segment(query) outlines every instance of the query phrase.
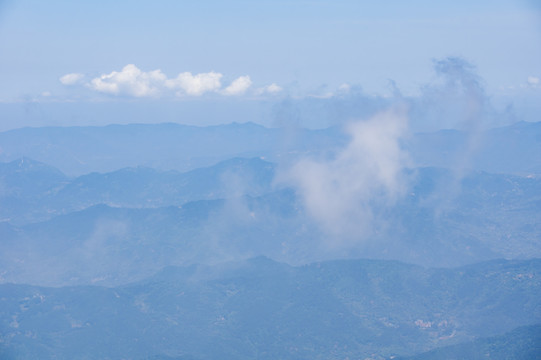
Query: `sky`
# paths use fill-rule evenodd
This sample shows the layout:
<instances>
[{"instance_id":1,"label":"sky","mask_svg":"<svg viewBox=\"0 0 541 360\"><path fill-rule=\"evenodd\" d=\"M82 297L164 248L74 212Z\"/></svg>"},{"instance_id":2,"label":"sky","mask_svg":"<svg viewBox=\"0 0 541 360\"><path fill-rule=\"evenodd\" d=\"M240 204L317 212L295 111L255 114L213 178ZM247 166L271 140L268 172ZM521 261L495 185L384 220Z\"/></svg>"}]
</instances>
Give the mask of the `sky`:
<instances>
[{"instance_id":1,"label":"sky","mask_svg":"<svg viewBox=\"0 0 541 360\"><path fill-rule=\"evenodd\" d=\"M390 97L397 88L405 96L421 96L425 88L438 80L434 62L450 57L462 58L474 67L488 96L502 108L512 104L520 119L535 121L541 112L541 15L541 4L532 0L494 0L439 2L422 0L381 2L344 0L325 1L245 0L217 1L74 1L0 0L0 131L23 126L72 125L101 125L108 123L170 121L203 125L236 121L251 121L272 124L283 103L339 97L354 90L370 97ZM332 125L328 120L313 126ZM310 121L304 118L302 126L310 126Z\"/></svg>"}]
</instances>

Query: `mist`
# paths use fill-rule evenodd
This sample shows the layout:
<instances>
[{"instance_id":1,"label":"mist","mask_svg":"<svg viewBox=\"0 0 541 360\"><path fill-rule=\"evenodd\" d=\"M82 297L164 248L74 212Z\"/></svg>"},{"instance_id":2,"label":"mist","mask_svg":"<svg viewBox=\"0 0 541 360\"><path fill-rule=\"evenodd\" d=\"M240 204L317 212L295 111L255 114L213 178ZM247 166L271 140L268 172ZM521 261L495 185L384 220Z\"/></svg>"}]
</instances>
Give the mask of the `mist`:
<instances>
[{"instance_id":1,"label":"mist","mask_svg":"<svg viewBox=\"0 0 541 360\"><path fill-rule=\"evenodd\" d=\"M130 120L120 115L125 125L20 127L0 133L0 300L6 303L1 330L18 341L6 341L6 352L22 353L21 342L33 356L77 355L68 338L97 329L89 338L102 341L101 333L116 329L122 334L109 340L120 349L109 357L136 356L128 343L142 338L139 353L176 358L185 353L213 359L217 353L206 349L209 331L219 336L217 348L236 358L232 343L250 359L260 349L292 359L297 344L306 344L307 349L319 344L324 354L335 354L327 338L356 350L340 354L377 354L377 359L442 351L454 345L484 349L485 344L498 344L499 336L517 343L538 333L538 260L541 256L541 191L540 124L524 122L510 108L498 110L475 67L463 58L451 57L433 61L434 80L421 86L417 95L405 94L391 81L388 95L368 95L360 87L342 86L334 92L301 97L286 94L264 104L265 116L256 116L251 102L245 112L238 102L240 118L225 110L232 123L218 125L161 123L161 112L145 121L154 108L139 104L129 111L146 108ZM39 331L55 337L63 344L62 350L30 335L31 321L44 313L65 332L39 325ZM188 339L199 345L189 348L178 345L177 338ZM39 105L27 107L31 117L40 112ZM316 332L309 319L323 319ZM355 337L349 338L350 328L361 329ZM524 302L505 301L524 297ZM101 317L111 310L110 320Z\"/></svg>"},{"instance_id":2,"label":"mist","mask_svg":"<svg viewBox=\"0 0 541 360\"><path fill-rule=\"evenodd\" d=\"M0 360L67 359L104 360L293 360L362 359L366 360L541 359L541 46L540 8L529 1L434 2L313 1L76 1L0 0L0 341Z\"/></svg>"},{"instance_id":3,"label":"mist","mask_svg":"<svg viewBox=\"0 0 541 360\"><path fill-rule=\"evenodd\" d=\"M293 186L302 198L305 208L331 237L330 247L339 246L344 242L357 241L370 237L382 224L381 214L407 192L409 181L404 170L410 165L409 155L403 148L401 143L408 135L407 117L404 109L395 108L375 115L367 120L352 121L344 126L349 141L347 145L328 158L321 159L301 158L289 168L278 174L277 181Z\"/></svg>"}]
</instances>

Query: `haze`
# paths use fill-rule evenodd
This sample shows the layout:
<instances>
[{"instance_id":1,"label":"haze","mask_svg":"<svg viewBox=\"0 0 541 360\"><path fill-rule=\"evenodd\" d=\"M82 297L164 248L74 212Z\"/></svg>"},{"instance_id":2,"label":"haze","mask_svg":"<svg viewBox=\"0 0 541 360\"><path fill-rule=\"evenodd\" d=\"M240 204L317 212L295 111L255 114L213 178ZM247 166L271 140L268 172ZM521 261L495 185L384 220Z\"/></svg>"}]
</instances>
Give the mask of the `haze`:
<instances>
[{"instance_id":1,"label":"haze","mask_svg":"<svg viewBox=\"0 0 541 360\"><path fill-rule=\"evenodd\" d=\"M432 2L278 1L41 2L0 0L0 332L0 359L435 359L538 359L541 352L541 6L529 1Z\"/></svg>"}]
</instances>

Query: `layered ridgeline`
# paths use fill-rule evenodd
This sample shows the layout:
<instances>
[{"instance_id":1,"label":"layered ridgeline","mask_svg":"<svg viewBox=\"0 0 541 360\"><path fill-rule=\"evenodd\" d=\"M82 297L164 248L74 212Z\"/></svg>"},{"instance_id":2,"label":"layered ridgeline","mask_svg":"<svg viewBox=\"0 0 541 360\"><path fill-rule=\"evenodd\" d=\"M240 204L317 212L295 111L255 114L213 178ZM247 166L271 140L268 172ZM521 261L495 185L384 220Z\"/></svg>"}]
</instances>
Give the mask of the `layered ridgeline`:
<instances>
[{"instance_id":1,"label":"layered ridgeline","mask_svg":"<svg viewBox=\"0 0 541 360\"><path fill-rule=\"evenodd\" d=\"M0 242L0 357L8 359L58 358L133 359L270 359L448 357L464 353L470 358L510 345L515 356L537 357L541 300L539 274L541 251L541 123L520 123L504 128L475 132L446 131L395 137L360 126L353 134L336 130L268 129L250 123L202 128L169 124L95 127L22 129L0 133ZM496 350L499 357L509 352Z\"/></svg>"},{"instance_id":2,"label":"layered ridgeline","mask_svg":"<svg viewBox=\"0 0 541 360\"><path fill-rule=\"evenodd\" d=\"M397 356L410 356L441 347L455 345L454 349L441 349L435 354L475 354L471 347L490 348L492 344L514 350L514 355L529 354L529 359L539 358L540 326L534 326L504 335L517 327L534 325L541 322L541 261L493 261L451 269L428 269L392 261L358 260L324 262L295 267L261 257L244 261L211 266L170 267L147 279L123 286L110 288L91 286L53 288L6 284L0 286L0 322L1 334L0 353L3 359L333 359L390 359ZM415 359L435 358L424 355Z\"/></svg>"},{"instance_id":3,"label":"layered ridgeline","mask_svg":"<svg viewBox=\"0 0 541 360\"><path fill-rule=\"evenodd\" d=\"M80 175L92 172L108 172L127 167L145 166L162 170L174 170L185 171L212 164L235 157L269 157L275 159L291 152L303 153L318 152L343 144L346 140L338 129L316 130L289 130L271 129L251 123L200 127L175 124L144 124L112 125L101 127L52 127L16 129L0 133L0 160L6 162L23 157L28 157L51 165L70 175Z\"/></svg>"},{"instance_id":4,"label":"layered ridgeline","mask_svg":"<svg viewBox=\"0 0 541 360\"><path fill-rule=\"evenodd\" d=\"M7 163L0 163L0 181L1 187L0 198L3 205L0 209L0 218L12 224L21 224L35 222L75 211L79 211L101 203L113 207L142 208L152 208L168 206L179 206L191 201L223 199L245 195L257 196L272 191L272 183L275 171L275 165L257 158L250 159L234 158L206 168L202 168L183 173L176 171L159 171L145 167L125 168L107 173L92 173L73 178L65 175L57 169L29 158L23 158Z\"/></svg>"},{"instance_id":5,"label":"layered ridgeline","mask_svg":"<svg viewBox=\"0 0 541 360\"><path fill-rule=\"evenodd\" d=\"M185 171L212 164L235 157L265 157L272 161L299 156L325 154L343 146L349 141L349 136L338 128L315 130L288 128L283 129L267 128L251 123L200 127L175 124L146 124L112 125L101 127L49 127L16 129L0 133L0 161L9 162L25 156L53 166L72 177L93 172L110 172L121 168L143 166L163 170ZM413 134L405 139L404 144L417 166L431 166L442 167L457 166L490 172L528 175L541 173L541 123L519 122L510 126L481 131L442 130L437 132Z\"/></svg>"},{"instance_id":6,"label":"layered ridgeline","mask_svg":"<svg viewBox=\"0 0 541 360\"><path fill-rule=\"evenodd\" d=\"M169 171L163 172L145 168L128 168L109 173L96 173L70 178L50 166L26 158L0 165L1 196L0 253L0 277L1 281L53 286L83 284L117 285L148 276L165 266L198 263L212 263L261 255L294 264L327 259L365 257L392 259L429 266L453 266L497 258L524 258L541 257L541 221L540 216L541 178L472 172L453 185L454 191L449 190L452 171L439 168L422 168L406 171L411 181L409 193L382 211L376 230L368 234L361 233L342 242L341 234L328 233L309 212L294 188L274 183L276 165L257 158L228 160L213 166L184 173Z\"/></svg>"}]
</instances>

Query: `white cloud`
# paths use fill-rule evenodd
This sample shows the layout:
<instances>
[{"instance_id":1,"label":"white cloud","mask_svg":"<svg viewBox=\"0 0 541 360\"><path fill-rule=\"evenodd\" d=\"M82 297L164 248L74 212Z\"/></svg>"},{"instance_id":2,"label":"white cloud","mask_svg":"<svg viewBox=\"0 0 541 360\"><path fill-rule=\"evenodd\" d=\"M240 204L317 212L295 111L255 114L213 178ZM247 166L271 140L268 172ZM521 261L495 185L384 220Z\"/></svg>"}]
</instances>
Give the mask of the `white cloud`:
<instances>
[{"instance_id":1,"label":"white cloud","mask_svg":"<svg viewBox=\"0 0 541 360\"><path fill-rule=\"evenodd\" d=\"M306 159L299 161L291 168L280 176L281 181L294 186L301 196L307 210L329 234L338 235L334 238L346 242L351 234L361 237L369 234L374 231L375 223L385 219L379 219L377 210L391 205L399 196L404 194L408 183L403 171L409 164L409 157L399 144L408 132L407 119L402 109L393 109L376 115L369 120L350 123L346 130L351 137L349 144L331 159L322 160Z\"/></svg>"},{"instance_id":2,"label":"white cloud","mask_svg":"<svg viewBox=\"0 0 541 360\"><path fill-rule=\"evenodd\" d=\"M338 88L338 92L343 93L349 93L351 90L351 85L346 83L342 83Z\"/></svg>"},{"instance_id":3,"label":"white cloud","mask_svg":"<svg viewBox=\"0 0 541 360\"><path fill-rule=\"evenodd\" d=\"M307 95L307 97L317 99L329 99L334 97L336 95L332 92L324 92L326 93L316 94L311 94Z\"/></svg>"},{"instance_id":4,"label":"white cloud","mask_svg":"<svg viewBox=\"0 0 541 360\"><path fill-rule=\"evenodd\" d=\"M281 87L275 83L272 83L272 84L257 89L255 92L258 95L262 95L266 93L269 94L276 94L282 91L283 90L282 87Z\"/></svg>"},{"instance_id":5,"label":"white cloud","mask_svg":"<svg viewBox=\"0 0 541 360\"><path fill-rule=\"evenodd\" d=\"M74 85L80 82L84 77L84 75L79 73L70 73L63 76L59 79L62 84L67 85Z\"/></svg>"},{"instance_id":6,"label":"white cloud","mask_svg":"<svg viewBox=\"0 0 541 360\"><path fill-rule=\"evenodd\" d=\"M271 93L277 93L282 91L282 88L276 84L275 83L271 83L273 84L267 86L266 88L266 92Z\"/></svg>"},{"instance_id":7,"label":"white cloud","mask_svg":"<svg viewBox=\"0 0 541 360\"><path fill-rule=\"evenodd\" d=\"M528 85L532 87L536 87L540 85L540 79L538 77L530 76L529 76L527 80Z\"/></svg>"},{"instance_id":8,"label":"white cloud","mask_svg":"<svg viewBox=\"0 0 541 360\"><path fill-rule=\"evenodd\" d=\"M159 69L147 72L143 71L133 64L128 64L119 71L113 71L107 74L103 74L83 83L84 74L75 73L67 74L60 78L61 84L68 85L83 84L88 88L101 93L123 96L144 97L173 96L201 96L207 93L212 92L228 96L244 94L252 85L252 81L248 75L238 77L226 87L222 89L222 82L223 74L214 71L194 74L190 72L182 72L173 78L169 78ZM274 83L257 90L256 93L276 94L283 89Z\"/></svg>"},{"instance_id":9,"label":"white cloud","mask_svg":"<svg viewBox=\"0 0 541 360\"><path fill-rule=\"evenodd\" d=\"M251 80L249 76L241 76L233 81L228 87L223 90L223 94L226 95L240 95L244 93L252 84Z\"/></svg>"},{"instance_id":10,"label":"white cloud","mask_svg":"<svg viewBox=\"0 0 541 360\"><path fill-rule=\"evenodd\" d=\"M221 83L220 81L223 75L219 73L214 72L202 73L193 75L189 72L180 73L175 79L166 80L165 85L171 89L178 89L182 90L176 94L181 95L185 94L195 96L199 96L207 92L218 91L221 87Z\"/></svg>"},{"instance_id":11,"label":"white cloud","mask_svg":"<svg viewBox=\"0 0 541 360\"><path fill-rule=\"evenodd\" d=\"M88 86L97 91L117 95L128 95L138 97L153 96L157 95L166 80L166 76L160 70L156 70L148 72L144 72L132 64L128 64L119 72L114 71L109 74L102 75L98 78L93 78Z\"/></svg>"}]
</instances>

